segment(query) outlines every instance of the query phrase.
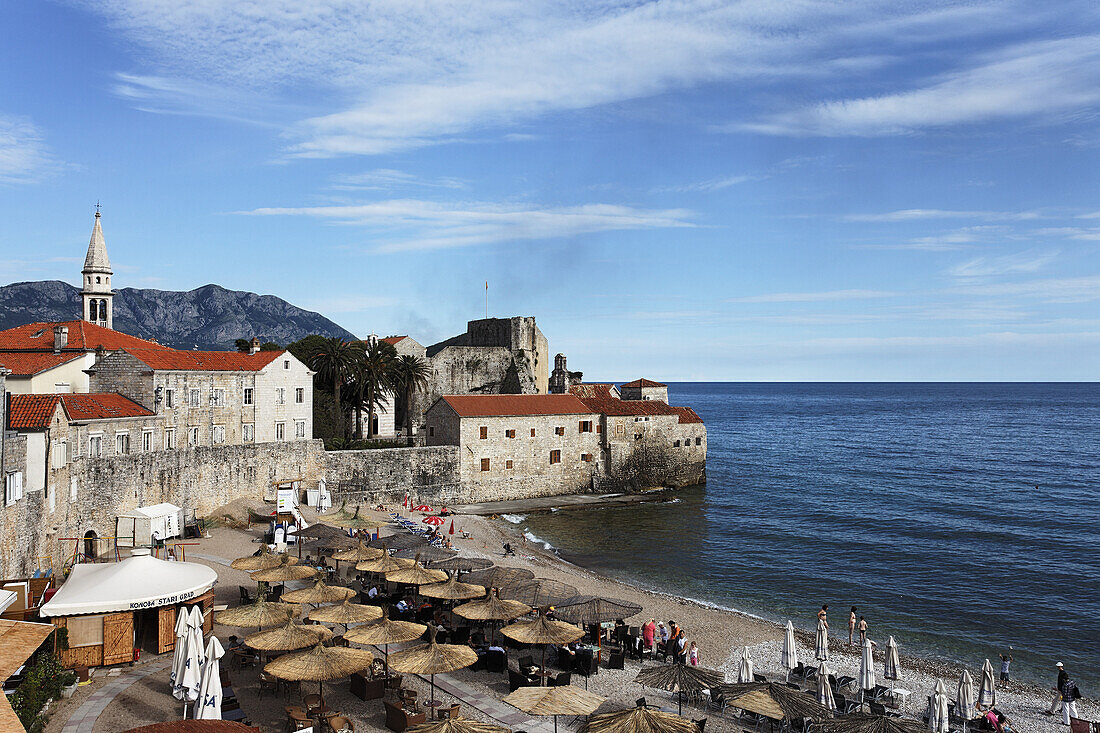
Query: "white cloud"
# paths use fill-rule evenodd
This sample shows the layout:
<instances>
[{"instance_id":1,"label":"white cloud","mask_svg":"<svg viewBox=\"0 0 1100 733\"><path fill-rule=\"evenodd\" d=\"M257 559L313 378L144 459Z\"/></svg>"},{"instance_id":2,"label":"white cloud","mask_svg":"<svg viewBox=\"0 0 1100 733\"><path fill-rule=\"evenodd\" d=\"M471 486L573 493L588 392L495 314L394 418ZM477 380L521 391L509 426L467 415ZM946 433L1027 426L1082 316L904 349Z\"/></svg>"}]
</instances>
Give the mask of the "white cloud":
<instances>
[{"instance_id":1,"label":"white cloud","mask_svg":"<svg viewBox=\"0 0 1100 733\"><path fill-rule=\"evenodd\" d=\"M266 216L305 216L347 225L368 226L374 231L373 238L383 242L374 251L389 252L451 248L514 241L545 240L608 231L692 227L693 213L685 209L651 210L607 204L591 204L569 207L538 207L527 205L486 203L448 204L412 199L401 199L353 205L283 208L262 208L236 213Z\"/></svg>"},{"instance_id":2,"label":"white cloud","mask_svg":"<svg viewBox=\"0 0 1100 733\"><path fill-rule=\"evenodd\" d=\"M26 118L0 114L0 183L30 183L38 181L57 168L57 164L45 144L40 130Z\"/></svg>"},{"instance_id":3,"label":"white cloud","mask_svg":"<svg viewBox=\"0 0 1100 733\"><path fill-rule=\"evenodd\" d=\"M940 209L905 209L879 213L862 213L845 215L841 219L851 222L901 222L927 220L952 219L974 219L994 221L1016 221L1036 219L1042 216L1037 212L1030 211L1018 212L987 211L946 210Z\"/></svg>"},{"instance_id":4,"label":"white cloud","mask_svg":"<svg viewBox=\"0 0 1100 733\"><path fill-rule=\"evenodd\" d=\"M1080 303L1100 300L1100 274L1068 278L1053 278L1007 283L965 285L954 288L949 292L982 296L1005 296L1034 298L1050 303Z\"/></svg>"},{"instance_id":5,"label":"white cloud","mask_svg":"<svg viewBox=\"0 0 1100 733\"><path fill-rule=\"evenodd\" d=\"M1062 227L1051 227L1047 228L1039 229L1033 233L1043 236L1053 236L1062 237L1073 240L1090 241L1096 241L1100 240L1100 228ZM1090 218L1086 215L1077 218Z\"/></svg>"},{"instance_id":6,"label":"white cloud","mask_svg":"<svg viewBox=\"0 0 1100 733\"><path fill-rule=\"evenodd\" d=\"M467 187L468 182L462 179L453 177L444 177L426 178L394 169L377 169L363 173L345 175L336 178L331 188L338 190L390 190L400 188L424 188L461 189Z\"/></svg>"},{"instance_id":7,"label":"white cloud","mask_svg":"<svg viewBox=\"0 0 1100 733\"><path fill-rule=\"evenodd\" d=\"M977 257L955 265L948 270L948 275L957 279L975 279L1008 275L1012 274L1036 272L1057 258L1058 252L1039 253L1033 252L1024 252L1013 254L994 256L985 256Z\"/></svg>"},{"instance_id":8,"label":"white cloud","mask_svg":"<svg viewBox=\"0 0 1100 733\"><path fill-rule=\"evenodd\" d=\"M841 301L888 298L895 297L898 293L887 291L860 289L839 290L818 292L792 292L776 293L741 297L729 299L725 302L738 303L769 303L802 302L820 302Z\"/></svg>"},{"instance_id":9,"label":"white cloud","mask_svg":"<svg viewBox=\"0 0 1100 733\"><path fill-rule=\"evenodd\" d=\"M655 189L655 192L712 192L755 180L757 176L745 175L735 175L716 178L685 184L662 187Z\"/></svg>"},{"instance_id":10,"label":"white cloud","mask_svg":"<svg viewBox=\"0 0 1100 733\"><path fill-rule=\"evenodd\" d=\"M1052 118L1093 108L1100 102L1100 83L1094 71L1100 60L1100 36L1080 36L1024 44L986 56L978 65L942 75L925 86L905 92L824 102L803 109L779 113L759 122L732 125L732 129L779 135L872 136L907 134L919 130L1022 117Z\"/></svg>"}]
</instances>

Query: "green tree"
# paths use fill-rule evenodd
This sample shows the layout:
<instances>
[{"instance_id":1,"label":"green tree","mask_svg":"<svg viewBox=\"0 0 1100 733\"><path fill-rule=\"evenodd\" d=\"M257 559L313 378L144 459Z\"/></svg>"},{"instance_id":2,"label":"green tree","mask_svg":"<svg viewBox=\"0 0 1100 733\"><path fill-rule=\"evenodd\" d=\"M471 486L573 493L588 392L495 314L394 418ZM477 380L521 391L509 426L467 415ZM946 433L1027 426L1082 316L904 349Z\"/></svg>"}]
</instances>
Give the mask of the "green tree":
<instances>
[{"instance_id":1,"label":"green tree","mask_svg":"<svg viewBox=\"0 0 1100 733\"><path fill-rule=\"evenodd\" d=\"M397 350L390 344L380 340L375 340L365 345L357 376L360 385L362 401L366 404L368 412L368 437L374 437L374 419L376 408L386 403L386 394L394 392L395 372L395 365L397 361Z\"/></svg>"},{"instance_id":2,"label":"green tree","mask_svg":"<svg viewBox=\"0 0 1100 733\"><path fill-rule=\"evenodd\" d=\"M425 388L432 374L431 366L427 361L416 356L406 354L399 357L396 361L394 367L395 384L402 389L404 394L404 412L406 433L411 441L412 411L413 400L416 392Z\"/></svg>"},{"instance_id":3,"label":"green tree","mask_svg":"<svg viewBox=\"0 0 1100 733\"><path fill-rule=\"evenodd\" d=\"M322 343L317 343L306 363L324 380L329 381L332 385L336 409L340 416L339 437L346 440L346 426L343 417L343 408L341 398L341 391L353 375L358 364L361 360L363 351L358 342L350 342L338 337L324 338Z\"/></svg>"},{"instance_id":4,"label":"green tree","mask_svg":"<svg viewBox=\"0 0 1100 733\"><path fill-rule=\"evenodd\" d=\"M283 347L277 343L273 342L264 342L260 347L260 351L280 351Z\"/></svg>"},{"instance_id":5,"label":"green tree","mask_svg":"<svg viewBox=\"0 0 1100 733\"><path fill-rule=\"evenodd\" d=\"M240 352L244 353L248 353L250 349L250 340L243 338L239 338L235 340L235 348Z\"/></svg>"}]
</instances>

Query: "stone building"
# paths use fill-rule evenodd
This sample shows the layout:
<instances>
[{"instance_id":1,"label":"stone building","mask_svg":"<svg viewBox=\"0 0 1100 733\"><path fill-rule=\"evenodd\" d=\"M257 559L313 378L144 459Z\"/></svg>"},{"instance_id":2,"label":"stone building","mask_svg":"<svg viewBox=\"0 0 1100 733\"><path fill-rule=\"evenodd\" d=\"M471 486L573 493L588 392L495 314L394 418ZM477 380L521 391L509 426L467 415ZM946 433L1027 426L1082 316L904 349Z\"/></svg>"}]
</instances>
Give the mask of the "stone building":
<instances>
[{"instance_id":1,"label":"stone building","mask_svg":"<svg viewBox=\"0 0 1100 733\"><path fill-rule=\"evenodd\" d=\"M93 229L82 273L82 288L81 292L83 311L82 318L88 322L107 329L113 329L113 293L110 280L113 273L109 261L105 241L100 222L100 213L97 206Z\"/></svg>"},{"instance_id":2,"label":"stone building","mask_svg":"<svg viewBox=\"0 0 1100 733\"><path fill-rule=\"evenodd\" d=\"M622 400L639 400L643 401L656 400L668 404L668 385L643 378L637 380L623 384L619 389Z\"/></svg>"},{"instance_id":3,"label":"stone building","mask_svg":"<svg viewBox=\"0 0 1100 733\"><path fill-rule=\"evenodd\" d=\"M428 446L452 445L459 447L459 479L465 491L482 497L500 499L590 491L601 469L600 416L573 395L448 395L440 398L426 413L426 441Z\"/></svg>"},{"instance_id":4,"label":"stone building","mask_svg":"<svg viewBox=\"0 0 1100 733\"><path fill-rule=\"evenodd\" d=\"M288 351L217 352L162 349L122 349L102 358L90 369L92 389L97 392L117 392L150 409L164 419L163 449L296 441L312 439L312 372Z\"/></svg>"},{"instance_id":5,"label":"stone building","mask_svg":"<svg viewBox=\"0 0 1100 733\"><path fill-rule=\"evenodd\" d=\"M555 366L549 377L549 393L554 394L568 394L572 385L581 383L583 379L583 373L569 371L567 365L567 360L564 354L559 353L555 357Z\"/></svg>"}]
</instances>

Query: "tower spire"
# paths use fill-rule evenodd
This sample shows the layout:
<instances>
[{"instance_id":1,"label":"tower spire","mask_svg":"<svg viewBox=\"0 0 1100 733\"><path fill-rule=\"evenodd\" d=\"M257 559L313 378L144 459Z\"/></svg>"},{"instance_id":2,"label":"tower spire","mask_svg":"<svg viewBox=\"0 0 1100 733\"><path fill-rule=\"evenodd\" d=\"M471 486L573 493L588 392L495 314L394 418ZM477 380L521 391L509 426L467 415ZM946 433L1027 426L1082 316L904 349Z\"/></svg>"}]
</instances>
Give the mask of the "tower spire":
<instances>
[{"instance_id":1,"label":"tower spire","mask_svg":"<svg viewBox=\"0 0 1100 733\"><path fill-rule=\"evenodd\" d=\"M82 282L83 320L108 328L113 328L113 293L111 289L110 279L113 274L110 264L101 225L100 205L97 201L93 228L82 273Z\"/></svg>"}]
</instances>

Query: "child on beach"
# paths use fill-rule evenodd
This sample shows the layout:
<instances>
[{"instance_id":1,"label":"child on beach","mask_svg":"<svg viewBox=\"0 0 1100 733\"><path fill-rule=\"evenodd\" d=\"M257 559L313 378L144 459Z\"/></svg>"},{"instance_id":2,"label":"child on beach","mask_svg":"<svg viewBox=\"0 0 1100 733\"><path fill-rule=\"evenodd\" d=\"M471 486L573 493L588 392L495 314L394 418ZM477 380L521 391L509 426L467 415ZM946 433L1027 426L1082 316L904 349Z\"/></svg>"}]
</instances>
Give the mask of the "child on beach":
<instances>
[{"instance_id":1,"label":"child on beach","mask_svg":"<svg viewBox=\"0 0 1100 733\"><path fill-rule=\"evenodd\" d=\"M693 666L698 666L698 649L696 641L692 641L690 645L689 656L690 664Z\"/></svg>"},{"instance_id":2,"label":"child on beach","mask_svg":"<svg viewBox=\"0 0 1100 733\"><path fill-rule=\"evenodd\" d=\"M1011 654L1005 655L1000 655L1001 660L1000 681L1005 682L1009 681L1010 677L1009 669L1012 658Z\"/></svg>"},{"instance_id":3,"label":"child on beach","mask_svg":"<svg viewBox=\"0 0 1100 733\"><path fill-rule=\"evenodd\" d=\"M862 646L866 638L867 627L867 623L864 616L859 616L859 622L858 626L860 645Z\"/></svg>"}]
</instances>

